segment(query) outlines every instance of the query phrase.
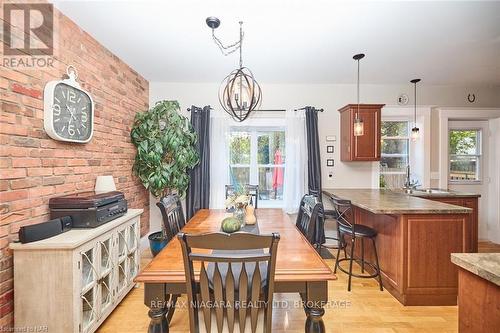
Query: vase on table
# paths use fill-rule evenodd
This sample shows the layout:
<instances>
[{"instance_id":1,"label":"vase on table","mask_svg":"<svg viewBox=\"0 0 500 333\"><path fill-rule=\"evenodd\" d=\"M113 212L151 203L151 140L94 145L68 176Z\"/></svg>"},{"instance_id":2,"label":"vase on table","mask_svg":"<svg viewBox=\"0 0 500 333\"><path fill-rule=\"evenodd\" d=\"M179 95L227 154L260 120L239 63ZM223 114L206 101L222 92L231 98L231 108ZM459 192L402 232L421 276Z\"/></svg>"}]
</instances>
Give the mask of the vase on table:
<instances>
[{"instance_id":1,"label":"vase on table","mask_svg":"<svg viewBox=\"0 0 500 333\"><path fill-rule=\"evenodd\" d=\"M246 212L244 206L240 205L238 205L234 208L233 217L235 218L239 221L242 227L245 225L245 220Z\"/></svg>"}]
</instances>

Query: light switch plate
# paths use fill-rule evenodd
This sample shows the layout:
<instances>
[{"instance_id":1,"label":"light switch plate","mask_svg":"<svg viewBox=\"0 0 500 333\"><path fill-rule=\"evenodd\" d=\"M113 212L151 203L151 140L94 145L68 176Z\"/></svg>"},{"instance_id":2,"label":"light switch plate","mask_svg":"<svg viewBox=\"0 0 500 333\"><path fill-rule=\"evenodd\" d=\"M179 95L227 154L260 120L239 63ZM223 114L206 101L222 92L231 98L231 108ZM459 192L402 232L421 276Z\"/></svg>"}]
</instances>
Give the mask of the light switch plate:
<instances>
[{"instance_id":1,"label":"light switch plate","mask_svg":"<svg viewBox=\"0 0 500 333\"><path fill-rule=\"evenodd\" d=\"M328 135L330 136L326 136L326 141L329 142L336 141L336 135Z\"/></svg>"}]
</instances>

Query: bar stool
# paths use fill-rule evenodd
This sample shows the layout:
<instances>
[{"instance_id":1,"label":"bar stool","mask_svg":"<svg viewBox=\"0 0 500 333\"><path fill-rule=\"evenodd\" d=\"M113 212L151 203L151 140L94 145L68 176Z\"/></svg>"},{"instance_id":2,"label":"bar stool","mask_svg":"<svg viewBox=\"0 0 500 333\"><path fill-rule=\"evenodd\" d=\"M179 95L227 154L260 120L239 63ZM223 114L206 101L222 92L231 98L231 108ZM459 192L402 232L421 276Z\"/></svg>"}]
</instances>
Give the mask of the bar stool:
<instances>
[{"instance_id":1,"label":"bar stool","mask_svg":"<svg viewBox=\"0 0 500 333\"><path fill-rule=\"evenodd\" d=\"M352 276L360 278L373 278L378 277L380 290L383 291L383 286L381 277L377 251L376 246L375 239L377 235L377 231L367 226L355 223L355 218L352 207L351 201L342 199L335 196L331 196L331 200L337 214L337 224L340 241L340 245L338 248L336 261L334 271L336 273L337 268L348 275L348 291L351 291L351 280ZM375 263L367 262L364 257L364 239L371 239L373 246L375 259ZM375 272L372 274L357 274L352 272L353 260L361 264L361 272L364 273L365 265L371 267ZM342 259L339 258L341 248L345 249L347 245L345 238L346 235L351 237L351 245L349 258L346 257ZM354 250L357 238L361 240L361 259L354 257ZM344 261L349 261L349 270L347 271L343 269L339 263Z\"/></svg>"}]
</instances>

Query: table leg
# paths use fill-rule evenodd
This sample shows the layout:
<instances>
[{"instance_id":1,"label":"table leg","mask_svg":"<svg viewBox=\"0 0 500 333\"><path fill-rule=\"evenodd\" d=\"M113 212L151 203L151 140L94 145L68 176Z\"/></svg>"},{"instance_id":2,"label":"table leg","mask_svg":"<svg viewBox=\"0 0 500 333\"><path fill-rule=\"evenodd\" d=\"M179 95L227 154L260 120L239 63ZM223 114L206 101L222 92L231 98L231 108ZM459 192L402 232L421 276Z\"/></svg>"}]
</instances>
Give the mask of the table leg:
<instances>
[{"instance_id":1,"label":"table leg","mask_svg":"<svg viewBox=\"0 0 500 333\"><path fill-rule=\"evenodd\" d=\"M307 292L306 294L307 300L305 304L305 310L307 317L305 324L305 333L325 333L326 331L324 323L322 318L325 312L324 307L328 299L327 292L328 294L327 281L319 281L317 282L307 282Z\"/></svg>"},{"instance_id":2,"label":"table leg","mask_svg":"<svg viewBox=\"0 0 500 333\"><path fill-rule=\"evenodd\" d=\"M145 283L145 291L144 304L150 309L148 314L151 319L148 330L148 333L168 333L169 331L168 322L166 316L167 311L166 306L166 298L165 285L163 284Z\"/></svg>"}]
</instances>

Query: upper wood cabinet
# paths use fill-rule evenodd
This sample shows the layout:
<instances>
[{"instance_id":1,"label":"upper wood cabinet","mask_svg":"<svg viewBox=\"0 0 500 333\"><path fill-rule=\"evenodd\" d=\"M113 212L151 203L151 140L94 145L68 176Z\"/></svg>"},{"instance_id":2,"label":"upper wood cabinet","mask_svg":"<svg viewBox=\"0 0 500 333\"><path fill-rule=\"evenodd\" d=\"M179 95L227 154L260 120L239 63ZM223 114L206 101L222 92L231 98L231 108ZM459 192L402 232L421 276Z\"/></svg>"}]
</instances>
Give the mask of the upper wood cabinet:
<instances>
[{"instance_id":1,"label":"upper wood cabinet","mask_svg":"<svg viewBox=\"0 0 500 333\"><path fill-rule=\"evenodd\" d=\"M362 120L364 124L364 134L361 136L354 136L354 130L353 126L358 106L357 104L349 104L338 110L340 111L341 142L341 161L379 161L381 152L380 146L381 142L381 108L386 104L361 104L359 108L359 116Z\"/></svg>"}]
</instances>

